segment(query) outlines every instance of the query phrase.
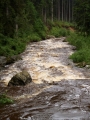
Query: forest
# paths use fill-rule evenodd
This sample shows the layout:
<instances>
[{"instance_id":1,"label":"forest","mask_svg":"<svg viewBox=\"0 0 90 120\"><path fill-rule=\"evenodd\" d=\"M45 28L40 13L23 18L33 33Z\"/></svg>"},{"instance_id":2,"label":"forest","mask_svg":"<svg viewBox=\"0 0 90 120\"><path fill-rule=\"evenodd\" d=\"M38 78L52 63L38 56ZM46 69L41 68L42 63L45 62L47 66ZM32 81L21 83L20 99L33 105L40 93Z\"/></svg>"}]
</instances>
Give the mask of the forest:
<instances>
[{"instance_id":1,"label":"forest","mask_svg":"<svg viewBox=\"0 0 90 120\"><path fill-rule=\"evenodd\" d=\"M90 0L84 0L86 1L78 0L30 0L0 0L0 55L3 56L11 56L19 54L25 50L26 45L30 42L34 42L46 39L48 34L50 35L54 35L56 37L67 36L67 39L69 42L77 47L77 52L76 52L71 56L69 57L75 62L82 62L90 64L90 15ZM69 28L73 28L75 32L70 31L70 30Z\"/></svg>"}]
</instances>

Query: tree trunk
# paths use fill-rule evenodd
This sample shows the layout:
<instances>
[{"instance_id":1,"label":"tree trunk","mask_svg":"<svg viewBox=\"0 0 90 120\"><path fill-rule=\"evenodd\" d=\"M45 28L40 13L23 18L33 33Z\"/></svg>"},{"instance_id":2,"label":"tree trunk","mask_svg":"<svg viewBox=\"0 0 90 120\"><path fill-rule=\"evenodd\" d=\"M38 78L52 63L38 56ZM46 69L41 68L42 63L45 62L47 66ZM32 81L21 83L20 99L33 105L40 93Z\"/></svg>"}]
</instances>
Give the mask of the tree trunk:
<instances>
[{"instance_id":1,"label":"tree trunk","mask_svg":"<svg viewBox=\"0 0 90 120\"><path fill-rule=\"evenodd\" d=\"M69 1L69 23L70 21L71 14L70 7L70 0Z\"/></svg>"},{"instance_id":2,"label":"tree trunk","mask_svg":"<svg viewBox=\"0 0 90 120\"><path fill-rule=\"evenodd\" d=\"M7 19L9 17L9 13L8 6L6 8L6 13Z\"/></svg>"},{"instance_id":3,"label":"tree trunk","mask_svg":"<svg viewBox=\"0 0 90 120\"><path fill-rule=\"evenodd\" d=\"M58 0L58 20L60 20L60 0Z\"/></svg>"},{"instance_id":4,"label":"tree trunk","mask_svg":"<svg viewBox=\"0 0 90 120\"><path fill-rule=\"evenodd\" d=\"M51 19L53 23L53 0L51 2Z\"/></svg>"},{"instance_id":5,"label":"tree trunk","mask_svg":"<svg viewBox=\"0 0 90 120\"><path fill-rule=\"evenodd\" d=\"M47 16L46 18L47 14L46 12L46 8L45 6L44 16L44 20L45 24L46 22Z\"/></svg>"},{"instance_id":6,"label":"tree trunk","mask_svg":"<svg viewBox=\"0 0 90 120\"><path fill-rule=\"evenodd\" d=\"M16 32L18 32L18 24L16 22Z\"/></svg>"},{"instance_id":7,"label":"tree trunk","mask_svg":"<svg viewBox=\"0 0 90 120\"><path fill-rule=\"evenodd\" d=\"M62 22L63 20L63 0L62 1Z\"/></svg>"}]
</instances>

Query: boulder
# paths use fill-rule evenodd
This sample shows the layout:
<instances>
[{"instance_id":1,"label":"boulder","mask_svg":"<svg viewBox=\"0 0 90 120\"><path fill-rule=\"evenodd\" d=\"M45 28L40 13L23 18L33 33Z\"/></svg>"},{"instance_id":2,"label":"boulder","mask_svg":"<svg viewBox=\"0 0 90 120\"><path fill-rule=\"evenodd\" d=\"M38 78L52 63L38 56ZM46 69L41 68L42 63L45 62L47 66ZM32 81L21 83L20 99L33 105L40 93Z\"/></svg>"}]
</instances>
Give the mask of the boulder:
<instances>
[{"instance_id":1,"label":"boulder","mask_svg":"<svg viewBox=\"0 0 90 120\"><path fill-rule=\"evenodd\" d=\"M6 57L2 56L0 56L0 71L3 70L6 63Z\"/></svg>"},{"instance_id":2,"label":"boulder","mask_svg":"<svg viewBox=\"0 0 90 120\"><path fill-rule=\"evenodd\" d=\"M15 55L13 56L7 57L6 60L6 65L13 63L16 61L21 60L21 57L19 55Z\"/></svg>"},{"instance_id":3,"label":"boulder","mask_svg":"<svg viewBox=\"0 0 90 120\"><path fill-rule=\"evenodd\" d=\"M67 42L67 41L66 37L64 40L63 38L63 42Z\"/></svg>"},{"instance_id":4,"label":"boulder","mask_svg":"<svg viewBox=\"0 0 90 120\"><path fill-rule=\"evenodd\" d=\"M0 56L0 66L4 66L6 63L6 57L2 56Z\"/></svg>"},{"instance_id":5,"label":"boulder","mask_svg":"<svg viewBox=\"0 0 90 120\"><path fill-rule=\"evenodd\" d=\"M56 37L52 35L48 35L47 34L46 39L52 39Z\"/></svg>"},{"instance_id":6,"label":"boulder","mask_svg":"<svg viewBox=\"0 0 90 120\"><path fill-rule=\"evenodd\" d=\"M25 70L24 70L21 72L16 74L16 75L12 77L8 84L8 86L23 86L33 81L32 80L32 79L29 73Z\"/></svg>"}]
</instances>

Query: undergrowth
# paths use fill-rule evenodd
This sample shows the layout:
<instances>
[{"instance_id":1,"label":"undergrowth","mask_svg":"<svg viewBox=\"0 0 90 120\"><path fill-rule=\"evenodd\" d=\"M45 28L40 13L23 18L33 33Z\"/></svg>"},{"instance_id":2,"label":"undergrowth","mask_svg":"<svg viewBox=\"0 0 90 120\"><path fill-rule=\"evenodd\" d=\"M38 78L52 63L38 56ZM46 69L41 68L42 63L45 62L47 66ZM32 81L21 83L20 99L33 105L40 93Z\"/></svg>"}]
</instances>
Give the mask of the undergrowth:
<instances>
[{"instance_id":1,"label":"undergrowth","mask_svg":"<svg viewBox=\"0 0 90 120\"><path fill-rule=\"evenodd\" d=\"M41 40L45 40L43 39L47 38L47 35L52 35L56 37L60 37L62 36L64 37L70 35L71 33L69 29L69 27L73 26L72 25L71 23L58 21L53 21L55 22L49 21L48 20L47 25L45 25L42 21L38 19L34 24L34 26L30 26L30 28L23 30L20 29L17 34L16 32L14 36L14 37L11 38L7 36L5 36L2 34L0 34L0 56L11 56L16 55L22 53L25 49L26 45L30 42L37 42Z\"/></svg>"},{"instance_id":2,"label":"undergrowth","mask_svg":"<svg viewBox=\"0 0 90 120\"><path fill-rule=\"evenodd\" d=\"M68 38L69 43L75 46L76 46L77 51L73 54L69 57L76 63L80 63L79 62L87 64L90 64L90 36L85 36L78 34L75 33L71 34Z\"/></svg>"},{"instance_id":3,"label":"undergrowth","mask_svg":"<svg viewBox=\"0 0 90 120\"><path fill-rule=\"evenodd\" d=\"M1 95L0 96L0 105L8 104L12 104L14 101L10 98L6 96L8 95L3 94Z\"/></svg>"},{"instance_id":4,"label":"undergrowth","mask_svg":"<svg viewBox=\"0 0 90 120\"><path fill-rule=\"evenodd\" d=\"M56 21L52 22L48 21L49 34L54 35L56 37L63 37L61 36L65 37L71 34L71 32L69 28L71 27L75 27L74 26L73 24L68 22Z\"/></svg>"}]
</instances>

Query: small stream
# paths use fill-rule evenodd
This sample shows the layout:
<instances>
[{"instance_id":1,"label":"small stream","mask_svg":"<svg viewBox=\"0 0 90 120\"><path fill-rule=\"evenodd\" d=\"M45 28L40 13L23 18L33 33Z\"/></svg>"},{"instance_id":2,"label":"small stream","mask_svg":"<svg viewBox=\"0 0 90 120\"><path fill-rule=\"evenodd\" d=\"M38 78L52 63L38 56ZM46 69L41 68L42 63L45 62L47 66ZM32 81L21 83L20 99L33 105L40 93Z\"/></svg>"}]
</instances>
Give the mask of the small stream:
<instances>
[{"instance_id":1,"label":"small stream","mask_svg":"<svg viewBox=\"0 0 90 120\"><path fill-rule=\"evenodd\" d=\"M15 101L15 103L11 105L0 106L0 120L90 120L90 69L76 67L74 63L69 59L69 57L74 51L72 50L73 46L69 45L68 42L64 42L62 41L66 38L65 37L59 38L49 39L35 43L32 43L28 45L26 49L21 55L22 60L17 61L13 64L5 66L6 67L4 70L0 71L0 92L5 92L7 95L12 97ZM22 71L23 70L27 70L30 74L33 80L33 82L25 86L10 87L6 87L11 78L17 73Z\"/></svg>"}]
</instances>

